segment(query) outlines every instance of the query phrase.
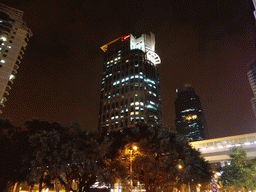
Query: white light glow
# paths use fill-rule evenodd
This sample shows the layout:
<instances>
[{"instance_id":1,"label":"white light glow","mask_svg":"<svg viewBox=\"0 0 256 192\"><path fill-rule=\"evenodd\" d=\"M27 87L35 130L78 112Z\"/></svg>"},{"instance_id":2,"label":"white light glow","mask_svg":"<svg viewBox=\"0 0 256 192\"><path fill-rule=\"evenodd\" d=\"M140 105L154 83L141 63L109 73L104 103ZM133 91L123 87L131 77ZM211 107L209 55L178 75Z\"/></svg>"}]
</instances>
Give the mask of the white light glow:
<instances>
[{"instance_id":1,"label":"white light glow","mask_svg":"<svg viewBox=\"0 0 256 192\"><path fill-rule=\"evenodd\" d=\"M0 39L0 40L7 41L7 38L5 36L1 36Z\"/></svg>"},{"instance_id":2,"label":"white light glow","mask_svg":"<svg viewBox=\"0 0 256 192\"><path fill-rule=\"evenodd\" d=\"M9 78L9 80L15 79L14 78L15 76L11 74Z\"/></svg>"}]
</instances>

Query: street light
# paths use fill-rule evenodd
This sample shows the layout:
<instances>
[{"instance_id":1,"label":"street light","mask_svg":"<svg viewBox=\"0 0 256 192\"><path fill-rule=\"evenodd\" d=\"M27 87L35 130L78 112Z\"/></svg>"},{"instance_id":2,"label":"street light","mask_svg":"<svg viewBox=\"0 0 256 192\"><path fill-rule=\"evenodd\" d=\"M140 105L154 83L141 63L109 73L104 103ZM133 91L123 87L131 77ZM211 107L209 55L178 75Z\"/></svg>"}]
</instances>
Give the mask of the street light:
<instances>
[{"instance_id":1,"label":"street light","mask_svg":"<svg viewBox=\"0 0 256 192\"><path fill-rule=\"evenodd\" d=\"M132 162L133 150L136 151L137 151L138 147L137 146L133 146L130 150L130 183L131 187L130 185L130 190L131 192L133 188L132 173Z\"/></svg>"},{"instance_id":2,"label":"street light","mask_svg":"<svg viewBox=\"0 0 256 192\"><path fill-rule=\"evenodd\" d=\"M199 183L196 188L197 192L201 192L200 191L201 184Z\"/></svg>"}]
</instances>

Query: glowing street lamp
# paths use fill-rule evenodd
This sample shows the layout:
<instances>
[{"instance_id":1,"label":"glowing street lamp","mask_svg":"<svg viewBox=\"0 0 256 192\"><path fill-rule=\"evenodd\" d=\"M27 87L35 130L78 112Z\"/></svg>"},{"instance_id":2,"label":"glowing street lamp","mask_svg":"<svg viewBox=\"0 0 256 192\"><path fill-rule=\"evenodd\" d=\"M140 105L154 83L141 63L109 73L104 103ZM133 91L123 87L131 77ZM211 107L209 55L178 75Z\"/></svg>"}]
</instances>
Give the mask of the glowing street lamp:
<instances>
[{"instance_id":1,"label":"glowing street lamp","mask_svg":"<svg viewBox=\"0 0 256 192\"><path fill-rule=\"evenodd\" d=\"M133 188L132 173L132 162L133 150L136 151L137 151L138 147L137 146L133 146L129 151L130 151L130 183L131 187L130 185L130 190L131 192Z\"/></svg>"}]
</instances>

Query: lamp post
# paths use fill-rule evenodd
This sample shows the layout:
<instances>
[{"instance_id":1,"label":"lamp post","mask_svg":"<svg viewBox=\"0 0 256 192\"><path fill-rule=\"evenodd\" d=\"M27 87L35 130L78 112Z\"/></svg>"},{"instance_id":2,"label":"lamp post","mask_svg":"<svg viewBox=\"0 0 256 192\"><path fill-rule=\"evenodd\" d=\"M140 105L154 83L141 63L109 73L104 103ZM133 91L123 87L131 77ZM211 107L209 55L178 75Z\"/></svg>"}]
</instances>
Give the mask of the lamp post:
<instances>
[{"instance_id":1,"label":"lamp post","mask_svg":"<svg viewBox=\"0 0 256 192\"><path fill-rule=\"evenodd\" d=\"M133 146L130 150L130 191L134 190L133 189L132 172L132 162L133 150L136 151L137 151L137 146Z\"/></svg>"}]
</instances>

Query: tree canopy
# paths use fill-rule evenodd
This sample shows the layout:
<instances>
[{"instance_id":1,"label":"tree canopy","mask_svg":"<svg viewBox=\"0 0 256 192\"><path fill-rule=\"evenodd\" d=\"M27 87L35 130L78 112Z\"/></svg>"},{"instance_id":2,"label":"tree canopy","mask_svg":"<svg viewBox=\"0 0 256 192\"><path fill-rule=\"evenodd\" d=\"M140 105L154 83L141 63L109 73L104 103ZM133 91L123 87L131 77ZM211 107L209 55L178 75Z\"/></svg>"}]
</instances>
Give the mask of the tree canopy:
<instances>
[{"instance_id":1,"label":"tree canopy","mask_svg":"<svg viewBox=\"0 0 256 192\"><path fill-rule=\"evenodd\" d=\"M199 152L192 148L184 137L180 136L161 127L149 127L144 125L140 125L135 128L129 128L108 133L92 132L88 133L77 123L65 127L57 123L52 123L36 120L26 122L28 131L23 132L14 128L1 133L1 152L9 162L15 162L15 165L7 166L6 162L1 163L3 170L0 176L0 182L5 184L26 181L28 185L39 184L39 191L46 187L57 191L64 187L66 191L89 192L92 185L97 181L103 183L112 185L117 182L122 182L128 184L132 179L135 183L139 182L143 184L147 191L167 191L174 188L179 188L183 184L195 184L209 182L212 174L208 163L201 157ZM3 121L2 125L10 126L11 125ZM133 150L133 146L137 146L137 150Z\"/></svg>"},{"instance_id":2,"label":"tree canopy","mask_svg":"<svg viewBox=\"0 0 256 192\"><path fill-rule=\"evenodd\" d=\"M241 147L235 147L230 149L231 154L230 155L230 163L229 163L222 168L222 174L219 180L221 183L224 189L231 190L241 190L245 189L246 191L255 190L256 188L256 183L255 185L256 177L256 173L255 175L256 169L256 159L252 159L250 162L246 162L246 150Z\"/></svg>"},{"instance_id":3,"label":"tree canopy","mask_svg":"<svg viewBox=\"0 0 256 192\"><path fill-rule=\"evenodd\" d=\"M147 191L158 191L169 190L167 189L178 187L182 184L196 184L210 181L212 174L210 170L210 165L201 157L199 152L191 148L186 139L183 137L160 127L150 128L146 126L141 126L134 129L121 132L113 132L110 136L113 140L112 147L115 149L111 152L112 157L108 167L109 169L109 178L113 179L112 183L124 179L128 180L132 177L133 180L144 184ZM130 152L135 144L139 150L131 152L134 154L131 156ZM132 173L128 170L131 162L132 157Z\"/></svg>"}]
</instances>

